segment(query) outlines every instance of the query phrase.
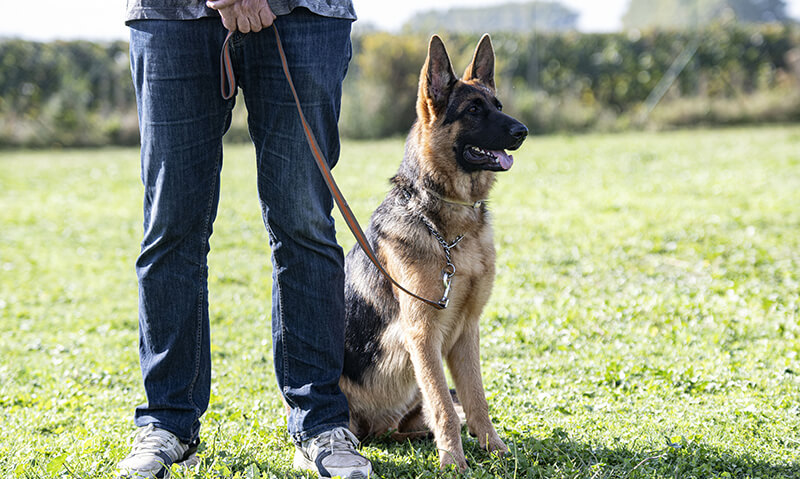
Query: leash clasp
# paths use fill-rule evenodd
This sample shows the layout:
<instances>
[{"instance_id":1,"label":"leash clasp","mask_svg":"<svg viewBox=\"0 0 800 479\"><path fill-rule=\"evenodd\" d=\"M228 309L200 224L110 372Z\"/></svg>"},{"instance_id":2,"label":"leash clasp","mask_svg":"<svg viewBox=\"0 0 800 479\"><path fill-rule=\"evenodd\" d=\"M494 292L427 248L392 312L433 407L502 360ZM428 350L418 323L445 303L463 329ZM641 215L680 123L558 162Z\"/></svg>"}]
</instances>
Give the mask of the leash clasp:
<instances>
[{"instance_id":1,"label":"leash clasp","mask_svg":"<svg viewBox=\"0 0 800 479\"><path fill-rule=\"evenodd\" d=\"M456 269L454 264L448 261L445 266L442 270L442 279L444 288L444 292L439 304L444 310L449 304L449 296L452 286L453 276L455 275Z\"/></svg>"},{"instance_id":2,"label":"leash clasp","mask_svg":"<svg viewBox=\"0 0 800 479\"><path fill-rule=\"evenodd\" d=\"M437 304L440 309L446 309L449 303L449 297L452 286L452 278L456 272L456 268L452 261L451 254L451 250L463 239L464 235L459 235L452 243L448 244L444 238L423 215L421 219L431 234L437 240L444 250L446 261L445 265L442 270L442 279L444 288L444 292L442 297Z\"/></svg>"}]
</instances>

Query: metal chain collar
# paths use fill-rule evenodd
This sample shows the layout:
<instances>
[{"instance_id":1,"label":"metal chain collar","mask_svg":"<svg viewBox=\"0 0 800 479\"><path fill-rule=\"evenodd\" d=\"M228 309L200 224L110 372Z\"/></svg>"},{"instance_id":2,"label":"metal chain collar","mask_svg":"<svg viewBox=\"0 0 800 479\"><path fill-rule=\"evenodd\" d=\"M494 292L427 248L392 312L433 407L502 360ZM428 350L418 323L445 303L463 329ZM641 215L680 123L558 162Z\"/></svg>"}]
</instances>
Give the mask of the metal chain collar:
<instances>
[{"instance_id":1,"label":"metal chain collar","mask_svg":"<svg viewBox=\"0 0 800 479\"><path fill-rule=\"evenodd\" d=\"M453 243L448 243L442 236L425 217L421 217L423 222L429 231L440 244L445 252L446 263L442 270L442 279L444 288L444 292L439 304L446 308L449 303L449 295L451 290L453 278L456 272L456 268L451 259L451 250L464 238L464 234L457 236Z\"/></svg>"}]
</instances>

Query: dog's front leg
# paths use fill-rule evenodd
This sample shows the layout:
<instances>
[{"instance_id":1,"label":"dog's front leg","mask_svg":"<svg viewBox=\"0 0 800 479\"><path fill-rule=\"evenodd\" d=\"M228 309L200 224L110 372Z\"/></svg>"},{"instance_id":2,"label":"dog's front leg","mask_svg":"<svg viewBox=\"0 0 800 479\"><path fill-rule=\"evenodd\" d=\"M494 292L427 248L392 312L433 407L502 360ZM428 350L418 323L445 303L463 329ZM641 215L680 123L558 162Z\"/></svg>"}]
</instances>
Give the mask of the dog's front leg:
<instances>
[{"instance_id":1,"label":"dog's front leg","mask_svg":"<svg viewBox=\"0 0 800 479\"><path fill-rule=\"evenodd\" d=\"M414 305L415 312L404 316L406 348L410 356L417 382L421 392L430 427L433 432L439 453L441 469L453 464L461 471L466 470L467 465L461 441L461 425L450 394L443 366L441 354L442 339L431 315L435 313L420 310L420 306Z\"/></svg>"},{"instance_id":2,"label":"dog's front leg","mask_svg":"<svg viewBox=\"0 0 800 479\"><path fill-rule=\"evenodd\" d=\"M488 413L488 405L485 395L480 369L479 338L479 325L477 319L469 322L447 356L447 363L455 384L457 395L464 409L470 433L477 437L482 448L501 455L506 453L508 449L495 430Z\"/></svg>"}]
</instances>

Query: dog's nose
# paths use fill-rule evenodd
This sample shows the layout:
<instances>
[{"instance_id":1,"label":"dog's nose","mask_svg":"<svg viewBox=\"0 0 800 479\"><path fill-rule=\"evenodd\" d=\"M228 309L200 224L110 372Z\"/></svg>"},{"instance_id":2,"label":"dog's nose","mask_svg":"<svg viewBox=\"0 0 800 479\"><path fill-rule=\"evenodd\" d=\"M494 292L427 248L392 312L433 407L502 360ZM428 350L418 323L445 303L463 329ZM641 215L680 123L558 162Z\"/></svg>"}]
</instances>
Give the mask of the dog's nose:
<instances>
[{"instance_id":1,"label":"dog's nose","mask_svg":"<svg viewBox=\"0 0 800 479\"><path fill-rule=\"evenodd\" d=\"M511 136L515 138L520 142L526 138L528 134L528 130L526 126L518 122L511 126L509 133Z\"/></svg>"}]
</instances>

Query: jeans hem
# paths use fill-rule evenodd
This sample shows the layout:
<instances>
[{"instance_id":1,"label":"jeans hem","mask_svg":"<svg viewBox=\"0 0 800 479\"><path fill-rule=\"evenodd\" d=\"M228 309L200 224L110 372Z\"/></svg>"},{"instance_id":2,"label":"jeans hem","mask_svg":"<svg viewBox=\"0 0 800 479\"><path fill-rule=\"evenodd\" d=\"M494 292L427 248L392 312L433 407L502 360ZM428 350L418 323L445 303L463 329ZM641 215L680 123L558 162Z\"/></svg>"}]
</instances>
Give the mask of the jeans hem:
<instances>
[{"instance_id":1,"label":"jeans hem","mask_svg":"<svg viewBox=\"0 0 800 479\"><path fill-rule=\"evenodd\" d=\"M340 427L343 427L349 430L349 423L331 423L317 426L311 429L297 433L291 434L292 439L298 447L302 442L315 437L321 434Z\"/></svg>"},{"instance_id":2,"label":"jeans hem","mask_svg":"<svg viewBox=\"0 0 800 479\"><path fill-rule=\"evenodd\" d=\"M192 442L199 441L199 432L197 436L190 438L182 435L179 428L176 428L171 425L167 424L157 421L153 421L135 425L140 428L145 426L151 425L157 428L165 430L173 434L183 443L187 444L191 444Z\"/></svg>"}]
</instances>

